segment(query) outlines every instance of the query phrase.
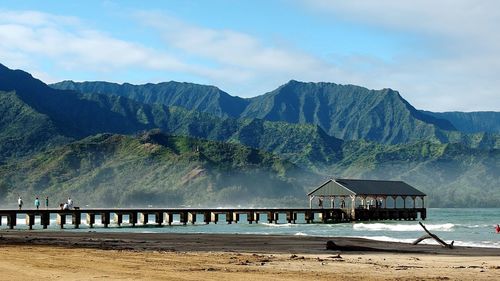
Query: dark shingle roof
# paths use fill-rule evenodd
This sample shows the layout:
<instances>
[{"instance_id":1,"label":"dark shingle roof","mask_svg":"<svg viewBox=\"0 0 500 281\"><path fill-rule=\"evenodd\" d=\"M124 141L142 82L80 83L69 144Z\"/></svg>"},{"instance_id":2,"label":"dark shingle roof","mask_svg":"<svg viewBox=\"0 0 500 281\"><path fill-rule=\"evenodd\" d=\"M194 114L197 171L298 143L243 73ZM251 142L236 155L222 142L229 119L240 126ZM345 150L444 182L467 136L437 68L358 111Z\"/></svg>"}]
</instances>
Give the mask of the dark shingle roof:
<instances>
[{"instance_id":1,"label":"dark shingle roof","mask_svg":"<svg viewBox=\"0 0 500 281\"><path fill-rule=\"evenodd\" d=\"M426 194L409 185L402 181L369 180L349 179L331 179L320 186L307 195L347 195L347 193L354 195L362 195L403 196L426 196ZM340 193L338 194L324 194L327 193Z\"/></svg>"}]
</instances>

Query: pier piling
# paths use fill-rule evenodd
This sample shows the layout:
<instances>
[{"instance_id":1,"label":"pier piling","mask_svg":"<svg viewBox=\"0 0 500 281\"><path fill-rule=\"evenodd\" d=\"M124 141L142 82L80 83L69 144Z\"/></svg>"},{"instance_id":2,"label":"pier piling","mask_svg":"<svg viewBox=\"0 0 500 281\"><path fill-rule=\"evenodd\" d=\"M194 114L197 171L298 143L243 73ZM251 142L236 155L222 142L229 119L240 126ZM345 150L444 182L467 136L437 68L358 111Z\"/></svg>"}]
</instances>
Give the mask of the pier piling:
<instances>
[{"instance_id":1,"label":"pier piling","mask_svg":"<svg viewBox=\"0 0 500 281\"><path fill-rule=\"evenodd\" d=\"M101 212L100 217L101 215L101 223L106 229L109 226L110 222L110 212Z\"/></svg>"},{"instance_id":2,"label":"pier piling","mask_svg":"<svg viewBox=\"0 0 500 281\"><path fill-rule=\"evenodd\" d=\"M95 222L95 213L87 213L86 218L87 223L91 229L94 226Z\"/></svg>"},{"instance_id":3,"label":"pier piling","mask_svg":"<svg viewBox=\"0 0 500 281\"><path fill-rule=\"evenodd\" d=\"M50 213L48 212L43 212L41 215L40 220L41 226L42 224L43 229L47 229L47 228L50 224Z\"/></svg>"},{"instance_id":4,"label":"pier piling","mask_svg":"<svg viewBox=\"0 0 500 281\"><path fill-rule=\"evenodd\" d=\"M35 224L35 214L33 213L30 213L26 214L26 224L29 228L30 230L32 229L34 224Z\"/></svg>"},{"instance_id":5,"label":"pier piling","mask_svg":"<svg viewBox=\"0 0 500 281\"><path fill-rule=\"evenodd\" d=\"M64 213L58 213L57 216L56 220L58 225L60 225L60 228L63 229L65 224L66 224L66 214Z\"/></svg>"},{"instance_id":6,"label":"pier piling","mask_svg":"<svg viewBox=\"0 0 500 281\"><path fill-rule=\"evenodd\" d=\"M188 212L186 211L182 212L180 212L180 222L181 224L186 225L188 221Z\"/></svg>"},{"instance_id":7,"label":"pier piling","mask_svg":"<svg viewBox=\"0 0 500 281\"><path fill-rule=\"evenodd\" d=\"M123 222L123 214L121 213L115 213L114 216L114 223L118 225L118 226L122 226L121 225Z\"/></svg>"},{"instance_id":8,"label":"pier piling","mask_svg":"<svg viewBox=\"0 0 500 281\"><path fill-rule=\"evenodd\" d=\"M233 220L233 212L227 212L225 213L226 219L227 224L231 224Z\"/></svg>"},{"instance_id":9,"label":"pier piling","mask_svg":"<svg viewBox=\"0 0 500 281\"><path fill-rule=\"evenodd\" d=\"M144 225L148 224L149 220L149 214L147 213L142 212L141 211L140 216L139 222L143 225Z\"/></svg>"},{"instance_id":10,"label":"pier piling","mask_svg":"<svg viewBox=\"0 0 500 281\"><path fill-rule=\"evenodd\" d=\"M81 223L81 213L79 211L75 211L77 212L72 213L72 224L75 226L73 227L78 229Z\"/></svg>"},{"instance_id":11,"label":"pier piling","mask_svg":"<svg viewBox=\"0 0 500 281\"><path fill-rule=\"evenodd\" d=\"M130 212L129 215L129 224L130 224L134 227L138 222L138 217L137 212Z\"/></svg>"},{"instance_id":12,"label":"pier piling","mask_svg":"<svg viewBox=\"0 0 500 281\"><path fill-rule=\"evenodd\" d=\"M164 213L162 212L155 212L155 222L157 226L162 226L164 219Z\"/></svg>"},{"instance_id":13,"label":"pier piling","mask_svg":"<svg viewBox=\"0 0 500 281\"><path fill-rule=\"evenodd\" d=\"M238 223L238 222L240 218L240 214L236 212L233 212L233 216L232 220L236 223Z\"/></svg>"},{"instance_id":14,"label":"pier piling","mask_svg":"<svg viewBox=\"0 0 500 281\"><path fill-rule=\"evenodd\" d=\"M211 212L204 212L203 215L203 220L205 224L209 224L211 221Z\"/></svg>"},{"instance_id":15,"label":"pier piling","mask_svg":"<svg viewBox=\"0 0 500 281\"><path fill-rule=\"evenodd\" d=\"M172 224L173 220L173 213L169 212L168 212L166 213L165 214L165 223L166 223L170 226Z\"/></svg>"},{"instance_id":16,"label":"pier piling","mask_svg":"<svg viewBox=\"0 0 500 281\"><path fill-rule=\"evenodd\" d=\"M188 212L188 222L192 224L195 224L196 222L196 213L194 212Z\"/></svg>"},{"instance_id":17,"label":"pier piling","mask_svg":"<svg viewBox=\"0 0 500 281\"><path fill-rule=\"evenodd\" d=\"M215 212L211 212L211 221L215 224L217 224L219 218L219 214Z\"/></svg>"}]
</instances>

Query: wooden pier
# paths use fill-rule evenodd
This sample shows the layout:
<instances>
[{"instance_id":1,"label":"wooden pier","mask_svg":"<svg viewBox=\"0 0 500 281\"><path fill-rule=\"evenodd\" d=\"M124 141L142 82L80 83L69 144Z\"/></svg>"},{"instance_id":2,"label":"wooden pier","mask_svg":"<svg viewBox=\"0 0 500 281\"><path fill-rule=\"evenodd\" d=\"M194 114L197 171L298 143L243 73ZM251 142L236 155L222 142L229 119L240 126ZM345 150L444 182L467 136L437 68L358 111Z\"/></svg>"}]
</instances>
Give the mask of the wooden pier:
<instances>
[{"instance_id":1,"label":"wooden pier","mask_svg":"<svg viewBox=\"0 0 500 281\"><path fill-rule=\"evenodd\" d=\"M35 224L35 219L39 219L39 223L45 230L51 223L51 217L56 217L56 223L61 229L70 223L75 229L80 227L83 216L86 226L93 228L96 224L96 217L100 219L99 226L106 227L111 225L120 226L125 223L132 226L151 224L158 226L174 224L174 215L182 225L199 223L212 224L223 223L230 224L245 221L251 224L263 221L267 223L336 223L356 221L383 220L412 220L426 218L426 208L386 208L364 209L320 208L316 209L306 208L186 208L169 208L159 209L155 208L137 209L121 209L97 209L63 210L56 209L42 210L0 210L0 227L4 222L8 228L13 229L17 226L17 218L24 215L26 219L25 225L31 230ZM301 221L297 220L300 214Z\"/></svg>"}]
</instances>

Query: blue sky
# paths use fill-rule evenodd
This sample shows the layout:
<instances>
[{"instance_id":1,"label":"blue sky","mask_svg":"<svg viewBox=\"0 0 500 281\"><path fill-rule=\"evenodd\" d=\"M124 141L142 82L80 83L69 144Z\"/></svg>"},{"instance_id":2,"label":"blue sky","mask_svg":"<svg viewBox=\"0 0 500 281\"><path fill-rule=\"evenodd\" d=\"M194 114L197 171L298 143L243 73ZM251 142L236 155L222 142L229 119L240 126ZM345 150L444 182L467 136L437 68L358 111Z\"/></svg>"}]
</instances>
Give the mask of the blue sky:
<instances>
[{"instance_id":1,"label":"blue sky","mask_svg":"<svg viewBox=\"0 0 500 281\"><path fill-rule=\"evenodd\" d=\"M313 82L323 81L344 84L354 84L376 89L393 88L417 108L438 111L456 111L500 110L500 36L496 29L500 20L500 2L455 0L406 2L393 0L363 1L312 0L268 1L215 1L3 1L0 10L0 62L8 67L26 70L47 83L70 79L78 81L93 80L136 83L159 82L173 80L215 85L233 95L250 97L270 91L292 79Z\"/></svg>"}]
</instances>

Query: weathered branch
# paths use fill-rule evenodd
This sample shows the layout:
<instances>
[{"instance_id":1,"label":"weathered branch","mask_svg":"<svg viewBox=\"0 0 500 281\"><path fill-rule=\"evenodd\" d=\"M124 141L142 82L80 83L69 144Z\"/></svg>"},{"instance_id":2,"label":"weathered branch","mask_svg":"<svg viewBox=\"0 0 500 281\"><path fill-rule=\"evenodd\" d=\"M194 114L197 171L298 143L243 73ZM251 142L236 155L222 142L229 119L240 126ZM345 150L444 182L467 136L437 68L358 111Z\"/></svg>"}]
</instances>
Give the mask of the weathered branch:
<instances>
[{"instance_id":1,"label":"weathered branch","mask_svg":"<svg viewBox=\"0 0 500 281\"><path fill-rule=\"evenodd\" d=\"M427 234L426 234L417 239L413 242L412 243L413 245L417 245L420 242L426 239L432 238L433 237Z\"/></svg>"},{"instance_id":2,"label":"weathered branch","mask_svg":"<svg viewBox=\"0 0 500 281\"><path fill-rule=\"evenodd\" d=\"M415 240L412 244L415 245L424 240L430 238L432 238L444 247L452 249L453 247L454 241L453 241L449 244L448 244L441 239L436 235L432 233L420 222L419 223L424 230L428 235L425 235Z\"/></svg>"}]
</instances>

